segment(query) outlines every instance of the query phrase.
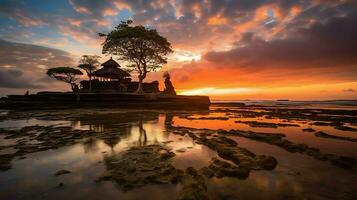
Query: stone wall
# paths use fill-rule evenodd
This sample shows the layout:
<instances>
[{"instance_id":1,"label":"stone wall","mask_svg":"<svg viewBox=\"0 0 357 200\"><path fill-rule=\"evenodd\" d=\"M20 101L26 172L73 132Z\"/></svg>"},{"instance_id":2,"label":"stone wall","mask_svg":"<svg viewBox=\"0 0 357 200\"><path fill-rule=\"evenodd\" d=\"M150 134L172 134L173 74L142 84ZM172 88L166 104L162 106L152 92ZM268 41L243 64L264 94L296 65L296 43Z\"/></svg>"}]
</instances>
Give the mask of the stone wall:
<instances>
[{"instance_id":1,"label":"stone wall","mask_svg":"<svg viewBox=\"0 0 357 200\"><path fill-rule=\"evenodd\" d=\"M92 92L104 92L108 91L115 92L134 92L137 90L138 86L138 82L132 82L129 80L124 80L126 79L119 81L106 81L92 80ZM159 92L159 82L157 81L152 81L154 82L147 83L143 83L143 88L144 92L149 93L155 93ZM82 92L89 92L89 81L85 80L80 82Z\"/></svg>"}]
</instances>

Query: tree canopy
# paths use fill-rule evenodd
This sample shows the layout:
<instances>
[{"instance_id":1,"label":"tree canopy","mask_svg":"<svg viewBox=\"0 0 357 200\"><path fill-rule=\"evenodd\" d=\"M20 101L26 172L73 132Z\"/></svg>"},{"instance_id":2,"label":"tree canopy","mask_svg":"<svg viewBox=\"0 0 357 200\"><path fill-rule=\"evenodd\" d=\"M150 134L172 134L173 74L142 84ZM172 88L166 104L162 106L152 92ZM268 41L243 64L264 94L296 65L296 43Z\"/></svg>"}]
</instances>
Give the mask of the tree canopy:
<instances>
[{"instance_id":1,"label":"tree canopy","mask_svg":"<svg viewBox=\"0 0 357 200\"><path fill-rule=\"evenodd\" d=\"M100 64L98 60L101 57L97 55L83 55L79 62L80 64L79 63L78 67L86 71L87 75L89 76L99 65Z\"/></svg>"},{"instance_id":2,"label":"tree canopy","mask_svg":"<svg viewBox=\"0 0 357 200\"><path fill-rule=\"evenodd\" d=\"M83 75L83 73L78 69L77 69L70 67L54 67L56 68L52 68L48 69L46 74L49 76L58 80L61 81L68 83L71 85L73 91L76 85L75 81L77 80L76 76L79 75Z\"/></svg>"},{"instance_id":3,"label":"tree canopy","mask_svg":"<svg viewBox=\"0 0 357 200\"><path fill-rule=\"evenodd\" d=\"M103 54L110 54L118 56L118 59L130 63L127 67L133 69L138 72L139 85L138 92L142 92L142 81L145 79L148 72L153 71L163 66L162 65L167 63L167 55L173 52L170 42L166 38L162 36L154 29L150 29L146 27L140 25L136 26L132 26L132 21L128 20L119 24L114 30L107 34L100 33L99 35L106 38L105 39L102 50Z\"/></svg>"},{"instance_id":4,"label":"tree canopy","mask_svg":"<svg viewBox=\"0 0 357 200\"><path fill-rule=\"evenodd\" d=\"M89 79L90 87L89 89L91 92L92 88L92 75L93 71L95 71L99 65L100 64L98 60L101 57L97 55L83 55L79 62L78 68L83 69L86 73Z\"/></svg>"}]
</instances>

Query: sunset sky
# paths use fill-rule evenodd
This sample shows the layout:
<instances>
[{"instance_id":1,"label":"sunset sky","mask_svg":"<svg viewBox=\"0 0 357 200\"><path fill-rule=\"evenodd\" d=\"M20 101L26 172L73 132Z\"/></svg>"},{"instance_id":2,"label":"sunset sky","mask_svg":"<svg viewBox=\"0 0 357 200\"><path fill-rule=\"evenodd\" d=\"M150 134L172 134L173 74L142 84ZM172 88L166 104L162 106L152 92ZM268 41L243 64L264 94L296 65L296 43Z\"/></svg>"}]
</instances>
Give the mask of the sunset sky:
<instances>
[{"instance_id":1,"label":"sunset sky","mask_svg":"<svg viewBox=\"0 0 357 200\"><path fill-rule=\"evenodd\" d=\"M101 55L101 40L98 36L98 32L109 32L122 20L133 19L134 24L141 24L151 28L155 28L170 41L175 52L169 56L169 63L160 71L150 74L146 81L159 80L162 86L162 71L169 71L176 90L182 94L201 94L208 95L215 100L268 99L313 100L342 99L357 99L357 0L229 0L46 0L0 0L0 96L13 93L25 93L26 89L32 92L47 90L65 91L70 89L66 84L53 80L44 74L49 67L68 66L76 66L81 55L88 54L102 56L101 61L108 59L108 55ZM124 62L118 61L121 65L126 66Z\"/></svg>"}]
</instances>

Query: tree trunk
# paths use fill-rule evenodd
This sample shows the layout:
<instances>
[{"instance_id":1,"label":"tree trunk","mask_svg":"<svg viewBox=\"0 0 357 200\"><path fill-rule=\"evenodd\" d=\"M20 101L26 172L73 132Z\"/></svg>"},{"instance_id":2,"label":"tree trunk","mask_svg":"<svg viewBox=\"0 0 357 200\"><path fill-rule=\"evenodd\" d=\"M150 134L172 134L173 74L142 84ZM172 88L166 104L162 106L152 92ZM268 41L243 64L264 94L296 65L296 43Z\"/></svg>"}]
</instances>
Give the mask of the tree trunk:
<instances>
[{"instance_id":1,"label":"tree trunk","mask_svg":"<svg viewBox=\"0 0 357 200\"><path fill-rule=\"evenodd\" d=\"M139 75L138 78L139 79L138 84L138 88L136 92L137 93L141 94L144 93L143 88L142 90L142 85L143 79L144 79L142 75Z\"/></svg>"},{"instance_id":2,"label":"tree trunk","mask_svg":"<svg viewBox=\"0 0 357 200\"><path fill-rule=\"evenodd\" d=\"M138 80L139 80L138 84L138 88L136 92L137 93L141 94L144 93L143 86L142 87L143 81L146 77L147 72L146 68L146 64L143 64L143 66L142 71L139 65L137 66L139 70L137 71L139 71Z\"/></svg>"},{"instance_id":3,"label":"tree trunk","mask_svg":"<svg viewBox=\"0 0 357 200\"><path fill-rule=\"evenodd\" d=\"M92 78L93 77L89 76L89 92L92 92Z\"/></svg>"},{"instance_id":4,"label":"tree trunk","mask_svg":"<svg viewBox=\"0 0 357 200\"><path fill-rule=\"evenodd\" d=\"M72 92L76 92L74 91L75 89L74 84L72 83L70 83L72 91Z\"/></svg>"}]
</instances>

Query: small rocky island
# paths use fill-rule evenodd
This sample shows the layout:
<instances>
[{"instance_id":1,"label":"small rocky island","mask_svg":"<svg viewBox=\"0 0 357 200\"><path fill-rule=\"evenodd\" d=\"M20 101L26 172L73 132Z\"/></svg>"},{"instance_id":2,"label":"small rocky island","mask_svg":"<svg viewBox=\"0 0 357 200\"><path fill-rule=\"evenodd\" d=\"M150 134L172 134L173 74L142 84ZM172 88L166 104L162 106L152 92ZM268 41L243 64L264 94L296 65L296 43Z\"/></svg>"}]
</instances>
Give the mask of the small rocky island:
<instances>
[{"instance_id":1,"label":"small rocky island","mask_svg":"<svg viewBox=\"0 0 357 200\"><path fill-rule=\"evenodd\" d=\"M4 99L5 103L3 106L9 108L32 108L36 107L45 108L50 108L54 106L59 107L84 107L88 106L111 107L161 108L186 109L209 109L210 101L208 96L194 96L176 95L175 89L170 79L169 73L165 72L163 76L165 78L164 82L165 86L164 90L160 91L158 81L148 82L143 82L142 87L143 93L136 93L139 83L138 81L132 81L131 76L128 72L122 70L120 66L112 57L108 60L100 65L103 67L91 73L94 79L81 81L79 86L73 83L73 92L38 92L37 94L11 95Z\"/></svg>"},{"instance_id":2,"label":"small rocky island","mask_svg":"<svg viewBox=\"0 0 357 200\"><path fill-rule=\"evenodd\" d=\"M173 52L170 43L154 29L150 29L141 25L133 26L131 20L120 23L114 30L107 34L101 33L98 35L105 38L103 45L102 53L106 55L111 55L110 59L101 64L98 60L101 56L91 55L84 55L80 61L79 65L75 67L59 67L49 68L47 72L48 76L57 80L70 84L72 92L54 92L48 91L30 95L28 91L23 95L10 95L6 98L2 99L1 107L10 108L44 108L63 107L82 107L86 106L105 107L167 108L178 109L208 109L210 101L208 96L191 96L177 95L169 74L168 72L164 72L163 78L165 87L163 91L159 91L159 81L143 82L148 73L161 68L163 64L167 64L167 55ZM78 76L83 75L84 70L89 80L83 80L78 83ZM113 54L119 60L129 65L122 67L118 62L113 59ZM139 81L132 81L130 72L136 73Z\"/></svg>"}]
</instances>

